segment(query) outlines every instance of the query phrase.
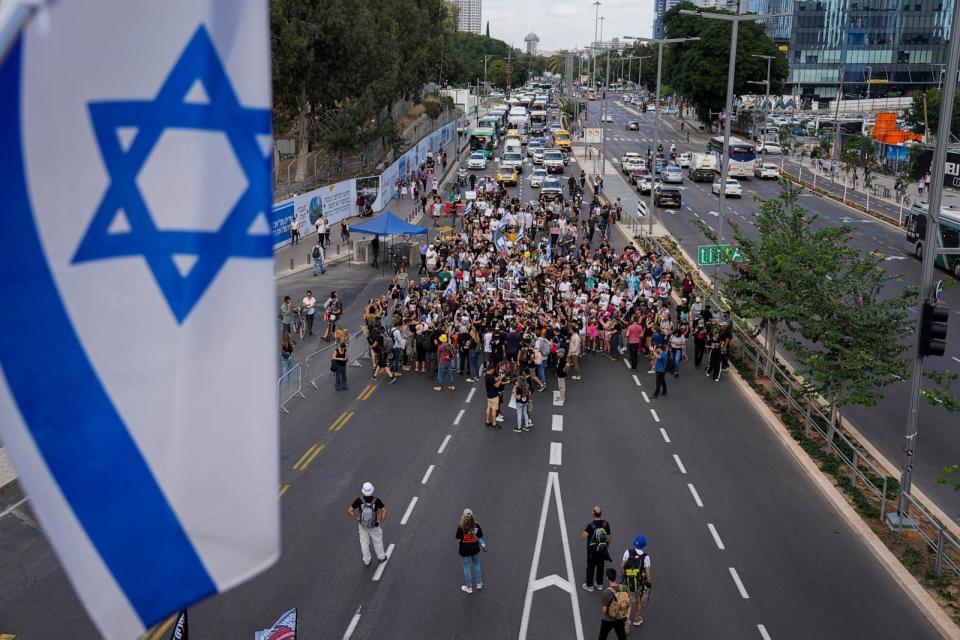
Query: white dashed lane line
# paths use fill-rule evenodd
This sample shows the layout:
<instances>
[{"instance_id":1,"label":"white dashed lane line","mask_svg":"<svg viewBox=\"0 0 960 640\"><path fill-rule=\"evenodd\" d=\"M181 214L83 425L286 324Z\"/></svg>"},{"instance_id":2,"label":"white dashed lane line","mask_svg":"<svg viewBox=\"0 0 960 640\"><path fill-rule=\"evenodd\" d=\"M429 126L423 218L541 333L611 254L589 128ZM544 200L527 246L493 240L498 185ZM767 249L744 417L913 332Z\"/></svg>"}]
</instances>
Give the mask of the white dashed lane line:
<instances>
[{"instance_id":1,"label":"white dashed lane line","mask_svg":"<svg viewBox=\"0 0 960 640\"><path fill-rule=\"evenodd\" d=\"M660 419L657 413L654 409L650 409L650 412L655 422L659 423Z\"/></svg>"},{"instance_id":2,"label":"white dashed lane line","mask_svg":"<svg viewBox=\"0 0 960 640\"><path fill-rule=\"evenodd\" d=\"M637 386L641 386L641 383L637 375L633 373L632 377L636 385Z\"/></svg>"},{"instance_id":3,"label":"white dashed lane line","mask_svg":"<svg viewBox=\"0 0 960 640\"><path fill-rule=\"evenodd\" d=\"M749 599L749 596L735 568L733 567L729 567L729 571L743 599Z\"/></svg>"},{"instance_id":4,"label":"white dashed lane line","mask_svg":"<svg viewBox=\"0 0 960 640\"><path fill-rule=\"evenodd\" d=\"M682 474L686 474L687 473L685 468L680 458L677 454L673 454L673 457L678 468Z\"/></svg>"},{"instance_id":5,"label":"white dashed lane line","mask_svg":"<svg viewBox=\"0 0 960 640\"><path fill-rule=\"evenodd\" d=\"M421 484L424 485L427 483L436 465L430 465L427 469L422 479Z\"/></svg>"},{"instance_id":6,"label":"white dashed lane line","mask_svg":"<svg viewBox=\"0 0 960 640\"><path fill-rule=\"evenodd\" d=\"M551 442L550 449L550 457L549 464L555 466L560 466L562 463L562 444L555 442Z\"/></svg>"},{"instance_id":7,"label":"white dashed lane line","mask_svg":"<svg viewBox=\"0 0 960 640\"><path fill-rule=\"evenodd\" d=\"M471 388L466 399L465 400L466 403L470 403L476 391L476 387L472 388Z\"/></svg>"},{"instance_id":8,"label":"white dashed lane line","mask_svg":"<svg viewBox=\"0 0 960 640\"><path fill-rule=\"evenodd\" d=\"M698 507L703 508L703 503L695 487L692 483L688 483L688 487L692 495L694 500Z\"/></svg>"},{"instance_id":9,"label":"white dashed lane line","mask_svg":"<svg viewBox=\"0 0 960 640\"><path fill-rule=\"evenodd\" d=\"M385 554L387 559L386 561L380 563L376 570L372 579L372 581L379 581L382 575L395 548L395 544L391 543L386 550Z\"/></svg>"},{"instance_id":10,"label":"white dashed lane line","mask_svg":"<svg viewBox=\"0 0 960 640\"><path fill-rule=\"evenodd\" d=\"M763 640L772 640L770 635L763 624L758 624L757 627Z\"/></svg>"},{"instance_id":11,"label":"white dashed lane line","mask_svg":"<svg viewBox=\"0 0 960 640\"><path fill-rule=\"evenodd\" d=\"M563 432L563 416L555 413L552 417L552 430L554 431Z\"/></svg>"},{"instance_id":12,"label":"white dashed lane line","mask_svg":"<svg viewBox=\"0 0 960 640\"><path fill-rule=\"evenodd\" d=\"M712 523L708 523L708 528L717 546L721 550L725 550L725 547L715 527Z\"/></svg>"},{"instance_id":13,"label":"white dashed lane line","mask_svg":"<svg viewBox=\"0 0 960 640\"><path fill-rule=\"evenodd\" d=\"M459 425L459 424L465 413L465 409L461 409L458 413L456 417L453 422L454 427L455 426Z\"/></svg>"},{"instance_id":14,"label":"white dashed lane line","mask_svg":"<svg viewBox=\"0 0 960 640\"><path fill-rule=\"evenodd\" d=\"M414 496L411 500L401 520L401 526L406 525L409 519L418 500L418 497Z\"/></svg>"},{"instance_id":15,"label":"white dashed lane line","mask_svg":"<svg viewBox=\"0 0 960 640\"><path fill-rule=\"evenodd\" d=\"M644 398L645 402L649 403L650 401L649 397L647 396L646 392L642 392L642 397Z\"/></svg>"},{"instance_id":16,"label":"white dashed lane line","mask_svg":"<svg viewBox=\"0 0 960 640\"><path fill-rule=\"evenodd\" d=\"M665 429L660 427L660 431L663 438L665 442L669 444L671 441Z\"/></svg>"},{"instance_id":17,"label":"white dashed lane line","mask_svg":"<svg viewBox=\"0 0 960 640\"><path fill-rule=\"evenodd\" d=\"M439 448L437 452L439 454L438 455L443 453L452 436L450 434L446 435Z\"/></svg>"}]
</instances>

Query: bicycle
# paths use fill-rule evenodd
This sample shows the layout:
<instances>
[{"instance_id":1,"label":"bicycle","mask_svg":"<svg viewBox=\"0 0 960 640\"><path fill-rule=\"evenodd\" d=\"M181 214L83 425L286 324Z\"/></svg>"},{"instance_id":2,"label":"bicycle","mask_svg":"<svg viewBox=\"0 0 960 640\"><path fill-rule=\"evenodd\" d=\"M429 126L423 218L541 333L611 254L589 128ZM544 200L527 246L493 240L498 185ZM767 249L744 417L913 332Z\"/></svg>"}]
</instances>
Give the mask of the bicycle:
<instances>
[{"instance_id":1,"label":"bicycle","mask_svg":"<svg viewBox=\"0 0 960 640\"><path fill-rule=\"evenodd\" d=\"M306 310L304 307L294 307L293 309L292 328L291 326L292 333L298 335L301 340L303 340L306 332L306 324L305 320Z\"/></svg>"}]
</instances>

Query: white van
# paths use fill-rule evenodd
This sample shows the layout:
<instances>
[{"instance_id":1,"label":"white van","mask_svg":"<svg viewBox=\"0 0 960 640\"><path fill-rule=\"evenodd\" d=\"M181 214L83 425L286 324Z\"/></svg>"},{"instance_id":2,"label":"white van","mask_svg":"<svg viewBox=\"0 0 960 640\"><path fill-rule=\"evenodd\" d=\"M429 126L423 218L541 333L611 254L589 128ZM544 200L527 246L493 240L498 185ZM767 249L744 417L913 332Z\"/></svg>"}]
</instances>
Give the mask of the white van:
<instances>
[{"instance_id":1,"label":"white van","mask_svg":"<svg viewBox=\"0 0 960 640\"><path fill-rule=\"evenodd\" d=\"M522 153L522 147L521 142L515 138L511 138L506 140L504 147L504 153L513 153L511 152Z\"/></svg>"},{"instance_id":2,"label":"white van","mask_svg":"<svg viewBox=\"0 0 960 640\"><path fill-rule=\"evenodd\" d=\"M717 165L716 156L712 153L706 153L700 154L698 153L693 155L690 161L688 169L688 174L691 180L695 182L713 182L717 169Z\"/></svg>"}]
</instances>

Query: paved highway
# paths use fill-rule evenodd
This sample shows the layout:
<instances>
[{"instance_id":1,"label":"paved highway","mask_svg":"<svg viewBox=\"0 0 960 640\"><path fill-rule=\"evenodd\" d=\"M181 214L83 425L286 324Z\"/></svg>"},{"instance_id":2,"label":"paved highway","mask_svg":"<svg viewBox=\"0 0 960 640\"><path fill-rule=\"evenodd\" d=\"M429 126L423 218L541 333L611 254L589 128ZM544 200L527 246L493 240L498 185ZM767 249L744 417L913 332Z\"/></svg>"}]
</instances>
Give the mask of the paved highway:
<instances>
[{"instance_id":1,"label":"paved highway","mask_svg":"<svg viewBox=\"0 0 960 640\"><path fill-rule=\"evenodd\" d=\"M459 381L455 392L434 393L431 382L409 371L394 385L370 381L365 368L350 369L350 392L335 392L329 383L291 404L292 413L280 419L283 556L274 569L191 610L191 631L200 638L245 638L291 607L299 607L303 638L341 638L352 628L352 638L594 638L599 627L599 594L582 591L586 547L579 536L595 504L602 504L613 529L612 555L617 556L638 532L650 539L654 584L642 634L652 638L762 638L936 637L934 630L824 498L727 375L716 384L686 364L679 378L668 380L669 396L652 400L652 376L598 356L585 357L583 380L568 382L567 403L556 407L551 389L533 397L535 430L522 434L482 427L483 387ZM28 506L0 519L0 631L23 639L96 636L29 515ZM391 559L380 568L362 566L355 527L344 512L364 481L372 481L391 512L383 530ZM307 274L281 280L278 291L300 296L307 287L338 289L345 297L347 322L356 326L364 300L383 291L385 279L367 267L336 265L318 280ZM471 507L484 528L490 552L482 555L485 589L468 596L459 590L462 578L454 533L460 512Z\"/></svg>"},{"instance_id":2,"label":"paved highway","mask_svg":"<svg viewBox=\"0 0 960 640\"><path fill-rule=\"evenodd\" d=\"M849 224L853 231L852 245L864 251L884 256L884 264L891 274L903 279L890 285L897 288L919 284L921 263L903 251L905 236L904 230L824 197L806 193L800 197L800 204L819 215L819 224ZM920 427L915 468L914 483L956 522L960 522L960 493L935 481L945 466L960 462L960 447L955 416L923 402L920 406ZM844 414L890 461L899 466L908 404L909 381L887 387L886 397L873 407L851 406ZM690 255L696 257L696 246L711 243L692 222L699 219L718 232L718 198L711 193L711 183L694 183L686 177L682 189L684 204L682 209L656 209L655 216ZM655 113L640 114L632 108L610 101L609 111L614 117L614 123L607 123L605 152L617 175L607 175L605 181L608 194L614 185L621 190L629 189L634 198L639 194L622 180L619 157L628 150L643 153L653 144ZM726 198L727 217L748 235L756 236L751 214L759 208L755 198L766 199L777 196L780 189L776 181L740 178L745 193L741 199ZM930 360L934 369L960 372L960 287L947 288L945 302L952 309L947 354ZM672 116L664 116L659 127L659 137L668 151L673 142L679 151L703 152L707 136L692 133L690 143L680 134L678 121ZM588 111L590 126L599 127L600 104L591 102ZM640 121L640 131L625 131L629 120ZM730 224L724 223L724 239L732 239ZM952 276L938 269L934 276L950 281ZM775 156L767 160L780 162Z\"/></svg>"}]
</instances>

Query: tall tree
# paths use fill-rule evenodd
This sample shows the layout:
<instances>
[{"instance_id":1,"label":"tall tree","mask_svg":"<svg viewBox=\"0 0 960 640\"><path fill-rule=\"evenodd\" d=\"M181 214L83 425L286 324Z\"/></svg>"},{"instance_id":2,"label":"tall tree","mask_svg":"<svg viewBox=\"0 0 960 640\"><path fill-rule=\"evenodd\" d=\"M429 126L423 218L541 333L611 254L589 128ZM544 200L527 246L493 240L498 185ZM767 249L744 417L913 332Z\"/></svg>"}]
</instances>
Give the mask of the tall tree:
<instances>
[{"instance_id":1,"label":"tall tree","mask_svg":"<svg viewBox=\"0 0 960 640\"><path fill-rule=\"evenodd\" d=\"M912 102L905 115L906 123L910 125L914 132L925 133L929 125L929 133L934 135L938 132L940 109L942 98L942 91L938 89L927 89L929 90L914 92ZM951 127L952 132L960 132L960 92L955 96Z\"/></svg>"}]
</instances>

